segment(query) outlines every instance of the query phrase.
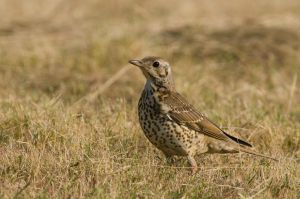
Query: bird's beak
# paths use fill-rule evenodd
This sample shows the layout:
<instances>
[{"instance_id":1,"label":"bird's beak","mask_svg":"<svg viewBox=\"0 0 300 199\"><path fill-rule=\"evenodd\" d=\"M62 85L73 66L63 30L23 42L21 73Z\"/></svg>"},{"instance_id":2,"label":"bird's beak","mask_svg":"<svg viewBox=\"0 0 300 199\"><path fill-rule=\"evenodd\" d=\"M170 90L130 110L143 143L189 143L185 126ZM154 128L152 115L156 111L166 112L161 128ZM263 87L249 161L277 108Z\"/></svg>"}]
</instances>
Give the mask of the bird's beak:
<instances>
[{"instance_id":1,"label":"bird's beak","mask_svg":"<svg viewBox=\"0 0 300 199\"><path fill-rule=\"evenodd\" d=\"M129 60L129 63L139 67L142 67L143 65L142 61L138 60Z\"/></svg>"}]
</instances>

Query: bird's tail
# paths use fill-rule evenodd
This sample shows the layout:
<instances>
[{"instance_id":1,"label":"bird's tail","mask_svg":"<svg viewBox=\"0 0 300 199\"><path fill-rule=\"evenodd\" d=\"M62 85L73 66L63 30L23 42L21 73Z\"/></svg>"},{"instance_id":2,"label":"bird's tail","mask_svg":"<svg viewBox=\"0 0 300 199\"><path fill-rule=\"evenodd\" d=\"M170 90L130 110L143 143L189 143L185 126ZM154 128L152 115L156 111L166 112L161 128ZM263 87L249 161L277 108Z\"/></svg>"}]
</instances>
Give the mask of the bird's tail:
<instances>
[{"instance_id":1,"label":"bird's tail","mask_svg":"<svg viewBox=\"0 0 300 199\"><path fill-rule=\"evenodd\" d=\"M248 150L243 148L240 148L236 149L236 152L242 152L250 154L257 156L266 158L271 159L275 161L279 161L277 159L270 156L265 155L258 153L255 152L251 150Z\"/></svg>"}]
</instances>

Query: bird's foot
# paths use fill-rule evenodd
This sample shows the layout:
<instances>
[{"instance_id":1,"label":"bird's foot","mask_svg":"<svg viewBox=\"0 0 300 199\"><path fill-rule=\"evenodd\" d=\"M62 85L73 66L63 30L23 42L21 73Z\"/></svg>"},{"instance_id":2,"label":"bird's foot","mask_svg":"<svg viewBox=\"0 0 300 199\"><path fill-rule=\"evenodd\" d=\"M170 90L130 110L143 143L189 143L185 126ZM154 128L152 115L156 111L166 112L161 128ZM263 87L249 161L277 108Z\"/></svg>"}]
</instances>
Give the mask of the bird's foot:
<instances>
[{"instance_id":1,"label":"bird's foot","mask_svg":"<svg viewBox=\"0 0 300 199\"><path fill-rule=\"evenodd\" d=\"M192 167L191 170L192 175L196 174L198 170L198 169L197 165L196 167Z\"/></svg>"},{"instance_id":2,"label":"bird's foot","mask_svg":"<svg viewBox=\"0 0 300 199\"><path fill-rule=\"evenodd\" d=\"M191 166L192 175L193 175L197 172L198 168L197 164L193 156L188 156L188 159L189 163Z\"/></svg>"}]
</instances>

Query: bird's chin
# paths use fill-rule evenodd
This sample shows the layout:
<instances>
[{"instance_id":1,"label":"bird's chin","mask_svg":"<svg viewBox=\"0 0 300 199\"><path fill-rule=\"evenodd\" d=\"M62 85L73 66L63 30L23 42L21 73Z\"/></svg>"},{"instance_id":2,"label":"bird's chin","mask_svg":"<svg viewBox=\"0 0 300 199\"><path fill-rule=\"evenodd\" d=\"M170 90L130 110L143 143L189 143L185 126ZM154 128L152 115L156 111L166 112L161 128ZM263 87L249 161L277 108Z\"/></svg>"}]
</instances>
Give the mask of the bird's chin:
<instances>
[{"instance_id":1,"label":"bird's chin","mask_svg":"<svg viewBox=\"0 0 300 199\"><path fill-rule=\"evenodd\" d=\"M144 70L141 68L140 68L143 74L147 80L151 80L151 76Z\"/></svg>"},{"instance_id":2,"label":"bird's chin","mask_svg":"<svg viewBox=\"0 0 300 199\"><path fill-rule=\"evenodd\" d=\"M154 77L142 68L141 69L141 70L143 74L147 80L148 82L149 80L152 84L156 85L157 83L156 78Z\"/></svg>"}]
</instances>

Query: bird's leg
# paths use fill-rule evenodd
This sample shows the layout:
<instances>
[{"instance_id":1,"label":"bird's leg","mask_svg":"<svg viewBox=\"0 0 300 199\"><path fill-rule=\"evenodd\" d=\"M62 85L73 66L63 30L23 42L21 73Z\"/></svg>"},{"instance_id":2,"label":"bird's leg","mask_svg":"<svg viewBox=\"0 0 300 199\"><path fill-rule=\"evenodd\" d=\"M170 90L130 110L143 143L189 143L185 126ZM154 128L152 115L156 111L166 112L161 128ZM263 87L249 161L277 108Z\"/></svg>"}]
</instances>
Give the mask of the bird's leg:
<instances>
[{"instance_id":1,"label":"bird's leg","mask_svg":"<svg viewBox=\"0 0 300 199\"><path fill-rule=\"evenodd\" d=\"M188 157L188 161L192 168L192 174L195 174L198 168L196 161L192 155L189 155Z\"/></svg>"}]
</instances>

